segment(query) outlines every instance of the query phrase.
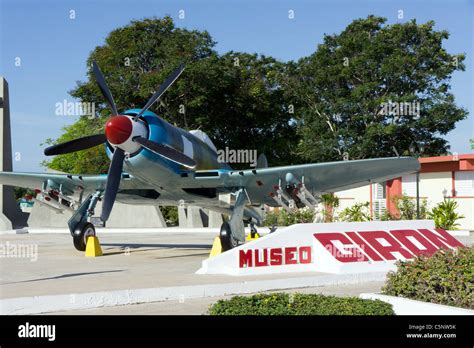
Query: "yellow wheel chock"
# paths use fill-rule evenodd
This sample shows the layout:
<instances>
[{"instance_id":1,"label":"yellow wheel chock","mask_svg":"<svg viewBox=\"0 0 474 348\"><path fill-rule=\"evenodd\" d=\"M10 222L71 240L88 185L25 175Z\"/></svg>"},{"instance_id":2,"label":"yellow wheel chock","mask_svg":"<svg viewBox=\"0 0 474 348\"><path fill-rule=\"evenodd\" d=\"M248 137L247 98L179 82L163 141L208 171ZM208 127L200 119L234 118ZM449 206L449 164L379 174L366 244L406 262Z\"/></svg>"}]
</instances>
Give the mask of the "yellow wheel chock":
<instances>
[{"instance_id":1,"label":"yellow wheel chock","mask_svg":"<svg viewBox=\"0 0 474 348\"><path fill-rule=\"evenodd\" d=\"M87 239L85 255L87 257L94 257L101 256L103 255L101 247L99 241L98 237L94 236L89 236Z\"/></svg>"}]
</instances>

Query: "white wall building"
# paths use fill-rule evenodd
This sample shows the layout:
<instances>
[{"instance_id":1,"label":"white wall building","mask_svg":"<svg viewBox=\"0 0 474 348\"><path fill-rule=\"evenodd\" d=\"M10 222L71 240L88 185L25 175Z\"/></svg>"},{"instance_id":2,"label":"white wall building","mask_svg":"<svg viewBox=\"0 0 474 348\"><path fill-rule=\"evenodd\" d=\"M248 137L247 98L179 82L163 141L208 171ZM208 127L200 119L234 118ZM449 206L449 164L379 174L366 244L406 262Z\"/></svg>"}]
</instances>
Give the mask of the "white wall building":
<instances>
[{"instance_id":1,"label":"white wall building","mask_svg":"<svg viewBox=\"0 0 474 348\"><path fill-rule=\"evenodd\" d=\"M420 200L426 199L429 210L446 197L458 202L457 213L465 217L458 221L460 229L474 230L474 153L465 155L458 155L420 158L421 169L419 176L419 192ZM349 190L337 192L336 194L340 199L340 205L336 212L340 212L344 208L349 207L356 203L369 202L371 214L374 219L378 219L385 209L392 214L398 214L397 210L392 200L394 196L405 195L416 199L416 173L379 184L375 184Z\"/></svg>"}]
</instances>

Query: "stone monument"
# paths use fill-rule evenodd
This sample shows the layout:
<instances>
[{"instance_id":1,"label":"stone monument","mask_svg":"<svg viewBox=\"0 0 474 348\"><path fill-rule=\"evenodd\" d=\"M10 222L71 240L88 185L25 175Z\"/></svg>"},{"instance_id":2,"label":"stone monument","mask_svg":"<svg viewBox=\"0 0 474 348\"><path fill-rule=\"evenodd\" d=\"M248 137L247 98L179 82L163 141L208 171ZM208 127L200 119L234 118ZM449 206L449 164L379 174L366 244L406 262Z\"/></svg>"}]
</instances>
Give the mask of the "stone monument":
<instances>
[{"instance_id":1,"label":"stone monument","mask_svg":"<svg viewBox=\"0 0 474 348\"><path fill-rule=\"evenodd\" d=\"M11 138L10 117L8 84L6 80L0 76L0 114L1 124L0 135L1 139L0 164L0 171L12 171L12 149ZM19 206L16 201L12 187L0 185L0 230L8 230L14 228L24 227L26 223L26 215L22 213Z\"/></svg>"}]
</instances>

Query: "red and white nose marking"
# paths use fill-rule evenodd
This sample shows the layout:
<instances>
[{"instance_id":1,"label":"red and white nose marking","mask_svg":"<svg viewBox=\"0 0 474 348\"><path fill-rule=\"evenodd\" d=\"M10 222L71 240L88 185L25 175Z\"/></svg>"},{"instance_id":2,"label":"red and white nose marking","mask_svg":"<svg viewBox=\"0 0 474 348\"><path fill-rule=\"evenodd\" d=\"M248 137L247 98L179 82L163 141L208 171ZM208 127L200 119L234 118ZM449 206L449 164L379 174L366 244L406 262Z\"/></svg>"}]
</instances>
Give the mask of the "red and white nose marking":
<instances>
[{"instance_id":1,"label":"red and white nose marking","mask_svg":"<svg viewBox=\"0 0 474 348\"><path fill-rule=\"evenodd\" d=\"M106 123L105 132L108 142L115 147L119 147L127 153L133 153L139 150L141 146L131 140L136 136L141 136L147 139L147 128L143 121L133 121L132 116L118 115L116 116L112 116Z\"/></svg>"}]
</instances>

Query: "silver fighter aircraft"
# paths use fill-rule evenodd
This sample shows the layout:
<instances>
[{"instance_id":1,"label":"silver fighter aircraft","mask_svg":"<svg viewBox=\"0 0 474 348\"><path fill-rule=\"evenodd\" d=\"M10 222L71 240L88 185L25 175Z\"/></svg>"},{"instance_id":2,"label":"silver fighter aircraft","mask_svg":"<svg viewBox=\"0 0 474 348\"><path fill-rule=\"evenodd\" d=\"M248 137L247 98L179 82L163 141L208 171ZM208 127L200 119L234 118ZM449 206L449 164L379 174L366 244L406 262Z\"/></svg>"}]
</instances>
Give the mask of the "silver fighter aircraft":
<instances>
[{"instance_id":1,"label":"silver fighter aircraft","mask_svg":"<svg viewBox=\"0 0 474 348\"><path fill-rule=\"evenodd\" d=\"M72 209L74 213L68 223L75 249L85 251L87 237L96 234L93 223L94 209L98 201L102 200L101 222L105 224L116 200L124 203L133 204L198 206L229 215L229 220L221 225L220 240L225 251L245 241L244 221L250 222L252 228L262 225L261 207L265 205L289 209L306 206L314 209L320 195L391 179L419 170L419 162L414 158L402 157L306 164L268 168L265 156L260 156L256 167L246 170L234 170L226 163L219 162L216 147L203 131L187 131L170 124L148 109L163 95L184 70L184 65L177 68L157 90L142 109L131 109L119 114L111 92L98 66L94 61L92 69L98 85L112 112L111 117L107 120L104 133L80 138L46 148L45 155L58 155L82 150L104 144L111 161L107 175L87 175L40 173L0 172L0 184L34 189L52 203ZM218 199L226 194L229 200Z\"/></svg>"}]
</instances>

